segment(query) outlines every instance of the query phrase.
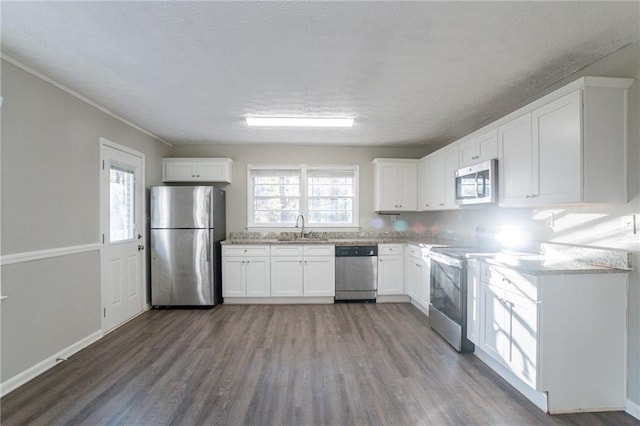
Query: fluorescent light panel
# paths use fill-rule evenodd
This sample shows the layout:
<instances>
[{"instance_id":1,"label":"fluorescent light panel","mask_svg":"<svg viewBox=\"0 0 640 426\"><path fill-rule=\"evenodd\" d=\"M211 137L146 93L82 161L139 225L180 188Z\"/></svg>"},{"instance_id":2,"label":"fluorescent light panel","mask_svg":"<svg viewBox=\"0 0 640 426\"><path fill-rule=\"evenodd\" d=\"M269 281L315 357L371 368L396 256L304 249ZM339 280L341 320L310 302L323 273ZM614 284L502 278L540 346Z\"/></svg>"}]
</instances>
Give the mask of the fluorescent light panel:
<instances>
[{"instance_id":1,"label":"fluorescent light panel","mask_svg":"<svg viewBox=\"0 0 640 426\"><path fill-rule=\"evenodd\" d=\"M318 117L270 117L263 116L259 117L246 117L246 122L248 126L255 127L352 127L354 122L353 118Z\"/></svg>"}]
</instances>

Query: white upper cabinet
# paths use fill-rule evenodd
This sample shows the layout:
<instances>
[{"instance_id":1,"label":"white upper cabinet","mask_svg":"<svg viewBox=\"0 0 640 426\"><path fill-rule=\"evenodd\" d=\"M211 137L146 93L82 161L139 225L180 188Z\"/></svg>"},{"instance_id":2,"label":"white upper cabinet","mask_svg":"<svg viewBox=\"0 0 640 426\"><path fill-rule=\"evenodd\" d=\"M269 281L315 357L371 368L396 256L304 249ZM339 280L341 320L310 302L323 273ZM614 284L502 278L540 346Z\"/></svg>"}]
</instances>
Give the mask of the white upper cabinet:
<instances>
[{"instance_id":1,"label":"white upper cabinet","mask_svg":"<svg viewBox=\"0 0 640 426\"><path fill-rule=\"evenodd\" d=\"M444 210L457 209L458 207L455 201L455 178L454 174L459 165L459 158L458 144L454 143L445 147L424 158L428 163L428 182L427 201L422 201L421 210Z\"/></svg>"},{"instance_id":2,"label":"white upper cabinet","mask_svg":"<svg viewBox=\"0 0 640 426\"><path fill-rule=\"evenodd\" d=\"M526 114L498 128L499 156L499 188L501 205L513 205L529 203L533 193L534 170L533 149L531 129L531 114Z\"/></svg>"},{"instance_id":3,"label":"white upper cabinet","mask_svg":"<svg viewBox=\"0 0 640 426\"><path fill-rule=\"evenodd\" d=\"M492 129L492 130L467 140L461 141L459 144L459 167L462 167L497 158L498 156L497 129Z\"/></svg>"},{"instance_id":4,"label":"white upper cabinet","mask_svg":"<svg viewBox=\"0 0 640 426\"><path fill-rule=\"evenodd\" d=\"M418 210L421 211L429 210L430 206L431 199L430 192L430 182L431 180L429 164L429 158L428 156L421 159L418 165Z\"/></svg>"},{"instance_id":5,"label":"white upper cabinet","mask_svg":"<svg viewBox=\"0 0 640 426\"><path fill-rule=\"evenodd\" d=\"M374 210L378 212L409 211L417 211L418 160L396 159L373 159L374 169Z\"/></svg>"},{"instance_id":6,"label":"white upper cabinet","mask_svg":"<svg viewBox=\"0 0 640 426\"><path fill-rule=\"evenodd\" d=\"M627 107L626 90L634 80L628 79L585 77L521 109L522 115L498 127L499 187L501 206L522 206L576 203L627 203L626 185Z\"/></svg>"},{"instance_id":7,"label":"white upper cabinet","mask_svg":"<svg viewBox=\"0 0 640 426\"><path fill-rule=\"evenodd\" d=\"M222 182L231 183L232 160L228 158L162 158L162 173L164 182Z\"/></svg>"}]
</instances>

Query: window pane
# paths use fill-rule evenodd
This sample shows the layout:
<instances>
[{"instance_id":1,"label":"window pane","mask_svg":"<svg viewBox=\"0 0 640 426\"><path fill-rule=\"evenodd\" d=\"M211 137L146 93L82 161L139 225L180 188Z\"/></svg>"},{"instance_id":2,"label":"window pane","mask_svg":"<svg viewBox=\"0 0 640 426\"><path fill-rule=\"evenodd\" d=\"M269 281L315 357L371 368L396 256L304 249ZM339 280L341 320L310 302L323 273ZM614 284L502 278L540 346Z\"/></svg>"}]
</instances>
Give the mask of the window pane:
<instances>
[{"instance_id":1,"label":"window pane","mask_svg":"<svg viewBox=\"0 0 640 426\"><path fill-rule=\"evenodd\" d=\"M333 197L342 196L353 196L353 185L351 184L346 185L342 184L310 184L308 187L308 192L310 196L335 196Z\"/></svg>"},{"instance_id":2,"label":"window pane","mask_svg":"<svg viewBox=\"0 0 640 426\"><path fill-rule=\"evenodd\" d=\"M294 224L299 212L297 211L255 211L254 214L255 224Z\"/></svg>"},{"instance_id":3,"label":"window pane","mask_svg":"<svg viewBox=\"0 0 640 426\"><path fill-rule=\"evenodd\" d=\"M300 200L297 198L255 198L254 209L257 210L292 210L299 211L299 204Z\"/></svg>"},{"instance_id":4,"label":"window pane","mask_svg":"<svg viewBox=\"0 0 640 426\"><path fill-rule=\"evenodd\" d=\"M110 242L115 242L135 239L135 175L133 171L124 168L116 165L111 165L110 170L110 192L109 196L110 214Z\"/></svg>"},{"instance_id":5,"label":"window pane","mask_svg":"<svg viewBox=\"0 0 640 426\"><path fill-rule=\"evenodd\" d=\"M309 223L328 224L347 224L352 223L352 211L314 211L309 213Z\"/></svg>"},{"instance_id":6,"label":"window pane","mask_svg":"<svg viewBox=\"0 0 640 426\"><path fill-rule=\"evenodd\" d=\"M352 210L353 202L352 198L311 198L309 201L309 210Z\"/></svg>"},{"instance_id":7,"label":"window pane","mask_svg":"<svg viewBox=\"0 0 640 426\"><path fill-rule=\"evenodd\" d=\"M255 188L254 195L257 196L300 196L300 190L299 185L284 185L272 184L270 185L255 185L254 188Z\"/></svg>"}]
</instances>

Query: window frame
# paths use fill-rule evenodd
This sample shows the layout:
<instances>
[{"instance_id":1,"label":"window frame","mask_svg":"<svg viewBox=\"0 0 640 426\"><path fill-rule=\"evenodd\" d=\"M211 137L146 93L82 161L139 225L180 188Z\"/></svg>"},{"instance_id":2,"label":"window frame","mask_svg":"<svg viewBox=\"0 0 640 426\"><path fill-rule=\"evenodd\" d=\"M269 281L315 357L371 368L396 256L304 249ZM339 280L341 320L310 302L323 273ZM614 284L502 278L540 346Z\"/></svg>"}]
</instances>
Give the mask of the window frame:
<instances>
[{"instance_id":1,"label":"window frame","mask_svg":"<svg viewBox=\"0 0 640 426\"><path fill-rule=\"evenodd\" d=\"M263 224L254 222L254 188L253 171L298 171L300 175L300 213L305 217L305 229L311 230L316 229L328 230L333 228L343 230L343 232L346 228L359 229L359 165L355 164L333 164L311 165L306 164L294 165L271 164L267 165L247 164L247 230L256 229L260 230L269 229L274 230L281 229L286 230L295 229L295 223L289 224L284 223L276 224ZM349 224L331 223L324 224L320 223L313 224L308 222L309 214L309 205L307 172L313 170L322 170L340 172L348 171L353 172L354 183L353 190L352 220Z\"/></svg>"}]
</instances>

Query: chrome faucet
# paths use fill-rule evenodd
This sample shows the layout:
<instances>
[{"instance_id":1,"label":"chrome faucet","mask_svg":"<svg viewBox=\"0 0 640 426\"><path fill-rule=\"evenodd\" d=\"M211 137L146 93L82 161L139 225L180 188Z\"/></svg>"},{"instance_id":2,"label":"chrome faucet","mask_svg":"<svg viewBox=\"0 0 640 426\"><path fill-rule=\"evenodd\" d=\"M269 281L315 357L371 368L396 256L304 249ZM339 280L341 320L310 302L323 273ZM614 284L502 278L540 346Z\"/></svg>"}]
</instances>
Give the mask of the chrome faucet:
<instances>
[{"instance_id":1,"label":"chrome faucet","mask_svg":"<svg viewBox=\"0 0 640 426\"><path fill-rule=\"evenodd\" d=\"M302 225L300 234L300 238L304 238L304 229L305 225L304 216L301 214L300 213L296 219L295 227L298 228L299 226L299 221L301 218Z\"/></svg>"}]
</instances>

